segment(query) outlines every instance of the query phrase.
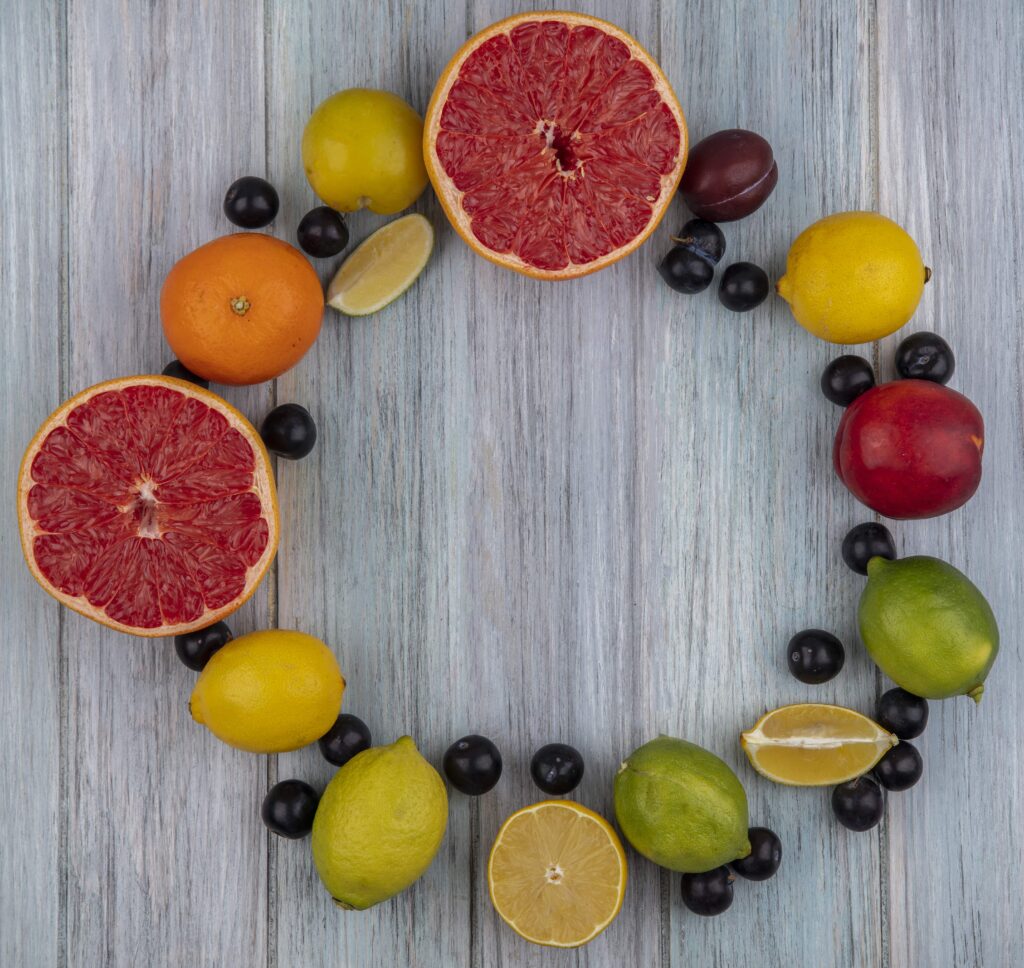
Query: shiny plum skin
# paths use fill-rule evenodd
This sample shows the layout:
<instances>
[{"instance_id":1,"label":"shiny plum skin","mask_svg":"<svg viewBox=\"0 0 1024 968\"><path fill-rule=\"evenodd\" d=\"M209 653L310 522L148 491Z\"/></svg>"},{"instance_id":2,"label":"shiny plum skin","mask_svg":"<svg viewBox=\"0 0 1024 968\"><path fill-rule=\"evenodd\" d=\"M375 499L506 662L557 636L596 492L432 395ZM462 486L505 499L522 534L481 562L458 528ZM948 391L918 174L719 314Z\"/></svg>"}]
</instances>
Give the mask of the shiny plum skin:
<instances>
[{"instance_id":1,"label":"shiny plum skin","mask_svg":"<svg viewBox=\"0 0 1024 968\"><path fill-rule=\"evenodd\" d=\"M762 206L778 182L778 169L770 144L757 133L741 129L727 129L711 135L699 142L691 149L680 185L680 192L691 211L700 218L715 222L735 221L746 217Z\"/></svg>"}]
</instances>

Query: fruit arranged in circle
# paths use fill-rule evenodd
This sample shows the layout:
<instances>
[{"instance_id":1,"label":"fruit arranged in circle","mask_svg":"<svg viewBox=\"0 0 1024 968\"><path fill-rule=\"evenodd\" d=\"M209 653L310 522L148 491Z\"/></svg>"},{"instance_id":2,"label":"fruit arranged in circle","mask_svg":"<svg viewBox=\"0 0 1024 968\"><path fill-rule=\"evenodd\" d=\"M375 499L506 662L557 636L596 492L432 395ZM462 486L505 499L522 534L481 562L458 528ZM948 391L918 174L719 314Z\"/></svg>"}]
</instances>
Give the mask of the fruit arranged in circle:
<instances>
[{"instance_id":1,"label":"fruit arranged in circle","mask_svg":"<svg viewBox=\"0 0 1024 968\"><path fill-rule=\"evenodd\" d=\"M992 610L984 596L963 573L944 561L926 556L914 556L892 561L877 556L868 563L868 580L859 599L858 616L860 635L873 660L889 678L913 695L930 699L941 699L964 694L980 703L985 681L999 650L999 632Z\"/></svg>"},{"instance_id":2,"label":"fruit arranged in circle","mask_svg":"<svg viewBox=\"0 0 1024 968\"><path fill-rule=\"evenodd\" d=\"M734 877L728 866L723 865L706 872L683 874L681 881L681 898L685 906L694 913L703 916L716 916L726 911L732 904L734 895L733 886Z\"/></svg>"},{"instance_id":3,"label":"fruit arranged in circle","mask_svg":"<svg viewBox=\"0 0 1024 968\"><path fill-rule=\"evenodd\" d=\"M539 748L531 758L530 773L535 783L542 791L551 795L563 795L569 793L579 785L584 773L584 763L581 753L570 745L561 743L552 743Z\"/></svg>"},{"instance_id":4,"label":"fruit arranged in circle","mask_svg":"<svg viewBox=\"0 0 1024 968\"><path fill-rule=\"evenodd\" d=\"M677 236L672 236L672 241L686 249L698 255L712 266L716 266L724 255L726 248L726 242L724 234L718 225L705 219L695 218L686 222Z\"/></svg>"},{"instance_id":5,"label":"fruit arranged in circle","mask_svg":"<svg viewBox=\"0 0 1024 968\"><path fill-rule=\"evenodd\" d=\"M317 430L315 422L309 412L299 404L290 403L277 406L266 415L260 426L260 434L268 450L276 455L289 460L297 460L305 457L313 450L317 439Z\"/></svg>"},{"instance_id":6,"label":"fruit arranged in circle","mask_svg":"<svg viewBox=\"0 0 1024 968\"><path fill-rule=\"evenodd\" d=\"M162 369L162 375L168 376L189 382L208 390L209 387L209 381L189 371L178 359L174 359Z\"/></svg>"},{"instance_id":7,"label":"fruit arranged in circle","mask_svg":"<svg viewBox=\"0 0 1024 968\"><path fill-rule=\"evenodd\" d=\"M917 737L923 733L928 721L929 709L927 700L912 694L897 686L883 694L878 701L876 708L876 719L878 723L896 735L902 740L909 740Z\"/></svg>"},{"instance_id":8,"label":"fruit arranged in circle","mask_svg":"<svg viewBox=\"0 0 1024 968\"><path fill-rule=\"evenodd\" d=\"M301 632L281 629L253 632L230 641L212 656L196 681L188 706L194 721L207 727L220 740L233 747L256 753L276 753L298 749L322 737L336 720L346 684L333 653L321 640Z\"/></svg>"},{"instance_id":9,"label":"fruit arranged in circle","mask_svg":"<svg viewBox=\"0 0 1024 968\"><path fill-rule=\"evenodd\" d=\"M433 251L434 231L429 221L420 214L410 214L383 226L362 242L344 261L333 278L327 290L328 305L348 316L365 316L383 309L404 293L422 273Z\"/></svg>"},{"instance_id":10,"label":"fruit arranged in circle","mask_svg":"<svg viewBox=\"0 0 1024 968\"><path fill-rule=\"evenodd\" d=\"M832 793L831 800L833 812L842 825L855 832L863 832L876 826L881 819L884 809L884 796L877 782L869 776L861 776L835 787Z\"/></svg>"},{"instance_id":11,"label":"fruit arranged in circle","mask_svg":"<svg viewBox=\"0 0 1024 968\"><path fill-rule=\"evenodd\" d=\"M700 873L749 855L751 847L747 837L748 814L746 795L739 780L725 762L695 744L667 736L661 736L636 749L620 767L614 782L614 800L616 819L625 837L638 852L660 866L684 873Z\"/></svg>"},{"instance_id":12,"label":"fruit arranged in circle","mask_svg":"<svg viewBox=\"0 0 1024 968\"><path fill-rule=\"evenodd\" d=\"M686 294L696 294L708 288L714 276L714 266L702 255L683 245L676 245L671 248L659 264L658 271L667 284L675 291Z\"/></svg>"},{"instance_id":13,"label":"fruit arranged in circle","mask_svg":"<svg viewBox=\"0 0 1024 968\"><path fill-rule=\"evenodd\" d=\"M261 805L261 817L266 827L275 834L290 839L300 839L308 835L311 831L318 804L319 798L313 788L301 780L289 779L277 783L268 791Z\"/></svg>"},{"instance_id":14,"label":"fruit arranged in circle","mask_svg":"<svg viewBox=\"0 0 1024 968\"><path fill-rule=\"evenodd\" d=\"M268 455L256 431L242 415L215 394L189 383L159 375L116 379L91 387L64 403L42 425L27 448L18 476L18 514L23 552L31 572L40 584L64 605L111 628L143 636L179 635L202 629L230 614L249 598L267 570L277 548L279 526L276 493Z\"/></svg>"},{"instance_id":15,"label":"fruit arranged in circle","mask_svg":"<svg viewBox=\"0 0 1024 968\"><path fill-rule=\"evenodd\" d=\"M353 715L342 713L328 731L318 739L318 745L321 753L326 760L336 766L342 766L359 753L370 748L372 741L370 730L361 719Z\"/></svg>"},{"instance_id":16,"label":"fruit arranged in circle","mask_svg":"<svg viewBox=\"0 0 1024 968\"><path fill-rule=\"evenodd\" d=\"M831 402L842 407L847 407L858 397L875 386L875 378L872 366L866 359L856 355L843 355L831 361L823 371L820 383L823 395Z\"/></svg>"},{"instance_id":17,"label":"fruit arranged in circle","mask_svg":"<svg viewBox=\"0 0 1024 968\"><path fill-rule=\"evenodd\" d=\"M897 557L894 539L886 527L876 522L865 522L853 527L843 539L841 554L846 565L852 570L862 575L867 575L868 564L873 557L882 557L892 561Z\"/></svg>"},{"instance_id":18,"label":"fruit arranged in circle","mask_svg":"<svg viewBox=\"0 0 1024 968\"><path fill-rule=\"evenodd\" d=\"M175 650L182 663L194 671L201 672L214 653L232 640L233 635L228 625L224 622L218 622L209 627L178 635L174 639Z\"/></svg>"},{"instance_id":19,"label":"fruit arranged in circle","mask_svg":"<svg viewBox=\"0 0 1024 968\"><path fill-rule=\"evenodd\" d=\"M933 333L922 332L911 335L902 340L895 353L895 366L900 378L926 380L945 385L951 378L955 368L955 360L952 350L945 340Z\"/></svg>"},{"instance_id":20,"label":"fruit arranged in circle","mask_svg":"<svg viewBox=\"0 0 1024 968\"><path fill-rule=\"evenodd\" d=\"M422 153L423 122L415 110L403 99L388 91L360 88L353 88L334 93L317 106L304 128L301 147L304 169L312 189L328 206L344 213L366 208L380 215L394 214L413 204L428 184Z\"/></svg>"},{"instance_id":21,"label":"fruit arranged in circle","mask_svg":"<svg viewBox=\"0 0 1024 968\"><path fill-rule=\"evenodd\" d=\"M748 836L751 846L751 853L745 857L731 862L729 866L734 873L753 881L763 881L771 878L778 870L781 864L782 850L780 838L770 829L762 827L753 827L748 830Z\"/></svg>"},{"instance_id":22,"label":"fruit arranged in circle","mask_svg":"<svg viewBox=\"0 0 1024 968\"><path fill-rule=\"evenodd\" d=\"M614 920L622 906L627 880L627 866L623 846L606 819L571 800L544 801L518 810L504 821L495 839L488 859L488 882L491 900L499 916L524 939L536 944L565 948L578 947L592 940Z\"/></svg>"},{"instance_id":23,"label":"fruit arranged in circle","mask_svg":"<svg viewBox=\"0 0 1024 968\"><path fill-rule=\"evenodd\" d=\"M434 768L422 757L411 737L405 735L389 746L373 747L356 755L340 768L323 792L313 825L311 850L320 878L338 906L361 911L394 896L415 882L428 869L442 842L447 825L448 801L444 782Z\"/></svg>"},{"instance_id":24,"label":"fruit arranged in circle","mask_svg":"<svg viewBox=\"0 0 1024 968\"><path fill-rule=\"evenodd\" d=\"M229 187L224 198L223 209L226 216L233 225L248 229L257 229L269 225L277 215L279 208L279 198L274 186L264 179L256 176L244 176L233 182Z\"/></svg>"},{"instance_id":25,"label":"fruit arranged in circle","mask_svg":"<svg viewBox=\"0 0 1024 968\"><path fill-rule=\"evenodd\" d=\"M806 629L793 636L787 647L787 659L790 672L795 678L807 684L821 684L835 677L841 670L845 661L845 651L842 643L835 635L820 629Z\"/></svg>"},{"instance_id":26,"label":"fruit arranged in circle","mask_svg":"<svg viewBox=\"0 0 1024 968\"><path fill-rule=\"evenodd\" d=\"M981 480L985 429L982 415L968 398L953 390L925 380L901 380L879 386L859 396L844 412L836 433L833 449L833 466L842 483L865 505L889 518L906 519L930 517L947 513L963 505L975 492Z\"/></svg>"},{"instance_id":27,"label":"fruit arranged in circle","mask_svg":"<svg viewBox=\"0 0 1024 968\"><path fill-rule=\"evenodd\" d=\"M349 233L344 217L337 211L327 206L319 206L306 213L300 221L297 230L297 238L301 248L309 255L316 258L327 258L335 256L347 246L349 239Z\"/></svg>"},{"instance_id":28,"label":"fruit arranged in circle","mask_svg":"<svg viewBox=\"0 0 1024 968\"><path fill-rule=\"evenodd\" d=\"M908 742L902 742L884 756L875 767L873 771L875 778L885 789L895 792L905 791L915 785L921 778L923 771L922 757L916 748Z\"/></svg>"},{"instance_id":29,"label":"fruit arranged in circle","mask_svg":"<svg viewBox=\"0 0 1024 968\"><path fill-rule=\"evenodd\" d=\"M775 288L788 303L797 322L815 336L833 343L848 344L871 342L895 332L911 318L920 300L926 280L926 270L915 242L899 225L878 213L853 211L831 215L813 224L798 236L788 252L786 272Z\"/></svg>"},{"instance_id":30,"label":"fruit arranged in circle","mask_svg":"<svg viewBox=\"0 0 1024 968\"><path fill-rule=\"evenodd\" d=\"M865 716L850 709L833 705L808 703L780 707L762 716L752 729L741 734L741 745L755 770L774 782L795 786L816 786L831 785L851 779L869 771L890 748L899 742L896 737Z\"/></svg>"},{"instance_id":31,"label":"fruit arranged in circle","mask_svg":"<svg viewBox=\"0 0 1024 968\"><path fill-rule=\"evenodd\" d=\"M477 253L498 264L538 278L559 279L583 275L611 264L637 248L659 224L675 191L686 161L687 137L684 115L662 71L633 38L610 23L577 12L521 13L494 24L469 39L454 56L439 79L425 116L424 153L429 178L453 227Z\"/></svg>"},{"instance_id":32,"label":"fruit arranged in circle","mask_svg":"<svg viewBox=\"0 0 1024 968\"><path fill-rule=\"evenodd\" d=\"M718 294L720 302L728 309L735 312L746 312L761 304L768 296L770 289L769 278L762 268L750 262L739 262L728 266L721 277Z\"/></svg>"},{"instance_id":33,"label":"fruit arranged in circle","mask_svg":"<svg viewBox=\"0 0 1024 968\"><path fill-rule=\"evenodd\" d=\"M714 222L734 221L752 214L767 200L778 180L778 170L770 144L761 135L742 129L727 129L710 135L693 146L680 185L680 191L686 204L695 215Z\"/></svg>"},{"instance_id":34,"label":"fruit arranged in circle","mask_svg":"<svg viewBox=\"0 0 1024 968\"><path fill-rule=\"evenodd\" d=\"M227 385L248 385L272 379L297 364L319 335L323 312L323 295L320 282L308 260L292 245L263 234L241 233L225 236L201 246L178 261L165 278L160 297L160 313L166 339L183 365L203 378Z\"/></svg>"},{"instance_id":35,"label":"fruit arranged in circle","mask_svg":"<svg viewBox=\"0 0 1024 968\"><path fill-rule=\"evenodd\" d=\"M444 773L455 788L467 795L478 796L488 792L497 784L502 772L502 760L500 752L494 743L486 737L477 734L473 734L461 738L450 746L444 755L443 764Z\"/></svg>"}]
</instances>

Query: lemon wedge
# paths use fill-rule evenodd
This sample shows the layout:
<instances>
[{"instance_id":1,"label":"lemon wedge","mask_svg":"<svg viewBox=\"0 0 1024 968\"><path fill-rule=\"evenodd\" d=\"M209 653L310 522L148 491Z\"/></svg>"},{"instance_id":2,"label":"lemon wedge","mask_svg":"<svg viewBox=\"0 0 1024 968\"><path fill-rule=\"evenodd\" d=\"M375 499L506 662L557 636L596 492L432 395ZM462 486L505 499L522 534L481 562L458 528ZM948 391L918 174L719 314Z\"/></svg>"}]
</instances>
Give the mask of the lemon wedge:
<instances>
[{"instance_id":1,"label":"lemon wedge","mask_svg":"<svg viewBox=\"0 0 1024 968\"><path fill-rule=\"evenodd\" d=\"M626 857L620 840L606 820L589 809L569 800L552 800L522 808L504 821L491 850L488 865L488 880L491 899L500 917L525 940L542 945L565 948L578 947L593 939L613 921L622 905L627 879Z\"/></svg>"},{"instance_id":2,"label":"lemon wedge","mask_svg":"<svg viewBox=\"0 0 1024 968\"><path fill-rule=\"evenodd\" d=\"M867 717L848 708L833 705L808 703L779 707L760 718L752 729L741 734L741 744L753 768L760 774L777 783L796 786L814 786L835 785L857 777L872 769L885 753L898 743L898 738Z\"/></svg>"},{"instance_id":3,"label":"lemon wedge","mask_svg":"<svg viewBox=\"0 0 1024 968\"><path fill-rule=\"evenodd\" d=\"M341 265L328 287L326 300L330 306L349 316L366 316L384 308L400 296L414 283L428 262L434 243L434 229L423 215L410 214L385 225L364 240Z\"/></svg>"}]
</instances>

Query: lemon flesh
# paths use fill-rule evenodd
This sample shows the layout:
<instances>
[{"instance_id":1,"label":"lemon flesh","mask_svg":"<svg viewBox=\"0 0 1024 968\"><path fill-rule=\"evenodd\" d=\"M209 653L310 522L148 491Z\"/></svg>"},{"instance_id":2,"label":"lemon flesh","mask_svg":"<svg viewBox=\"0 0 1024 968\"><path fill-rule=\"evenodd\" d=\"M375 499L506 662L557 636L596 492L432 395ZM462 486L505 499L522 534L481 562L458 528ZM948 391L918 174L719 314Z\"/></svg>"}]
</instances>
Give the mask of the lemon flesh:
<instances>
[{"instance_id":1,"label":"lemon flesh","mask_svg":"<svg viewBox=\"0 0 1024 968\"><path fill-rule=\"evenodd\" d=\"M707 871L749 854L747 798L740 781L725 762L697 745L675 738L662 736L635 750L619 769L614 782L614 800L616 819L625 837L637 851L658 865L680 872L697 873Z\"/></svg>"},{"instance_id":2,"label":"lemon flesh","mask_svg":"<svg viewBox=\"0 0 1024 968\"><path fill-rule=\"evenodd\" d=\"M742 734L741 745L755 770L767 778L781 784L796 786L817 786L838 784L862 775L872 768L890 748L898 743L898 738L867 717L851 709L832 705L807 703L780 707L764 715L752 729Z\"/></svg>"},{"instance_id":3,"label":"lemon flesh","mask_svg":"<svg viewBox=\"0 0 1024 968\"><path fill-rule=\"evenodd\" d=\"M876 556L868 564L868 578L858 606L860 636L876 664L901 687L916 695L935 700L966 694L979 703L985 681L999 650L999 630L988 601L966 576L950 564L929 556L913 556L893 561Z\"/></svg>"},{"instance_id":4,"label":"lemon flesh","mask_svg":"<svg viewBox=\"0 0 1024 968\"><path fill-rule=\"evenodd\" d=\"M619 838L604 818L573 801L551 800L523 808L506 819L493 843L488 862L488 881L491 900L502 919L523 938L537 944L558 947L577 947L591 941L611 923L621 908L627 881L626 857Z\"/></svg>"},{"instance_id":5,"label":"lemon flesh","mask_svg":"<svg viewBox=\"0 0 1024 968\"><path fill-rule=\"evenodd\" d=\"M320 738L330 729L339 714L345 683L334 654L321 640L301 632L285 630L267 630L248 634L233 640L215 653L198 677L188 705L193 719L230 746L256 753L275 753L298 749Z\"/></svg>"},{"instance_id":6,"label":"lemon flesh","mask_svg":"<svg viewBox=\"0 0 1024 968\"><path fill-rule=\"evenodd\" d=\"M350 909L364 910L405 890L426 871L441 845L447 824L448 802L445 785L436 770L420 755L412 739L406 735L389 746L371 748L356 755L339 769L322 796L314 820L311 845L313 858L321 880L339 906Z\"/></svg>"},{"instance_id":7,"label":"lemon flesh","mask_svg":"<svg viewBox=\"0 0 1024 968\"><path fill-rule=\"evenodd\" d=\"M307 123L302 137L302 155L305 172L314 191L330 207L347 212L366 207L379 214L394 214L411 205L422 192L428 181L422 153L423 121L409 104L395 94L380 90L354 88L334 93L316 108Z\"/></svg>"},{"instance_id":8,"label":"lemon flesh","mask_svg":"<svg viewBox=\"0 0 1024 968\"><path fill-rule=\"evenodd\" d=\"M786 272L775 289L788 302L796 322L817 337L837 344L856 344L880 339L898 330L913 316L922 295L927 275L918 247L908 233L892 220L874 212L844 212L824 218L800 233L788 252Z\"/></svg>"},{"instance_id":9,"label":"lemon flesh","mask_svg":"<svg viewBox=\"0 0 1024 968\"><path fill-rule=\"evenodd\" d=\"M343 263L329 285L327 295L328 304L346 315L363 316L379 311L403 294L416 280L429 260L434 245L434 230L429 221L420 214L410 214L383 226L366 239Z\"/></svg>"}]
</instances>

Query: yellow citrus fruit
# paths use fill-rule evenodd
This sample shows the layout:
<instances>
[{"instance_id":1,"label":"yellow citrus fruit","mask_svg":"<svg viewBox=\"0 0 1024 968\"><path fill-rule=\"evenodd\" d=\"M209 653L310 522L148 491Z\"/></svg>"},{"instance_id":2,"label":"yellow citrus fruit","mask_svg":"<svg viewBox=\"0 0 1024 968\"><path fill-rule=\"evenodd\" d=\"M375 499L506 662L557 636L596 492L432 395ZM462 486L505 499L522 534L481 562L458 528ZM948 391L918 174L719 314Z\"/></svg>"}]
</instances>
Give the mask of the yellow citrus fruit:
<instances>
[{"instance_id":1,"label":"yellow citrus fruit","mask_svg":"<svg viewBox=\"0 0 1024 968\"><path fill-rule=\"evenodd\" d=\"M316 108L306 125L302 140L302 158L307 177L315 193L331 207L341 211L353 211L366 207L378 214L393 214L411 205L421 194L428 181L422 153L423 120L409 104L393 93L372 89L354 88L334 93Z\"/></svg>"},{"instance_id":2,"label":"yellow citrus fruit","mask_svg":"<svg viewBox=\"0 0 1024 968\"><path fill-rule=\"evenodd\" d=\"M548 800L521 809L505 820L491 849L488 864L488 881L491 900L502 919L523 938L537 944L565 948L582 946L601 933L618 914L623 902L627 879L627 863L621 842L606 820L585 807L568 800Z\"/></svg>"},{"instance_id":3,"label":"yellow citrus fruit","mask_svg":"<svg viewBox=\"0 0 1024 968\"><path fill-rule=\"evenodd\" d=\"M814 335L832 343L855 344L881 339L902 327L915 312L930 272L926 269L915 241L897 223L877 213L852 211L831 215L806 228L793 243L788 253L786 272L775 288L788 303L797 322Z\"/></svg>"},{"instance_id":4,"label":"yellow citrus fruit","mask_svg":"<svg viewBox=\"0 0 1024 968\"><path fill-rule=\"evenodd\" d=\"M868 772L891 747L898 743L898 739L869 718L851 709L834 705L807 703L780 707L761 717L752 729L741 734L741 744L755 771L779 784L797 786L818 786L839 784Z\"/></svg>"},{"instance_id":5,"label":"yellow citrus fruit","mask_svg":"<svg viewBox=\"0 0 1024 968\"><path fill-rule=\"evenodd\" d=\"M380 310L395 300L413 284L425 267L433 249L434 239L433 227L424 216L414 213L402 217L378 229L356 248L341 265L329 286L327 296L329 305L348 316L364 316Z\"/></svg>"},{"instance_id":6,"label":"yellow citrus fruit","mask_svg":"<svg viewBox=\"0 0 1024 968\"><path fill-rule=\"evenodd\" d=\"M436 770L422 757L410 736L404 736L391 745L363 750L339 769L322 796L314 820L311 845L314 862L323 883L337 904L343 908L363 910L389 898L410 886L426 871L441 845L447 825L448 803L445 785Z\"/></svg>"},{"instance_id":7,"label":"yellow citrus fruit","mask_svg":"<svg viewBox=\"0 0 1024 968\"><path fill-rule=\"evenodd\" d=\"M301 748L326 734L338 716L345 684L334 654L321 640L301 632L275 629L251 633L235 639L214 654L196 681L189 705L192 717L228 745L255 753L277 753Z\"/></svg>"}]
</instances>

